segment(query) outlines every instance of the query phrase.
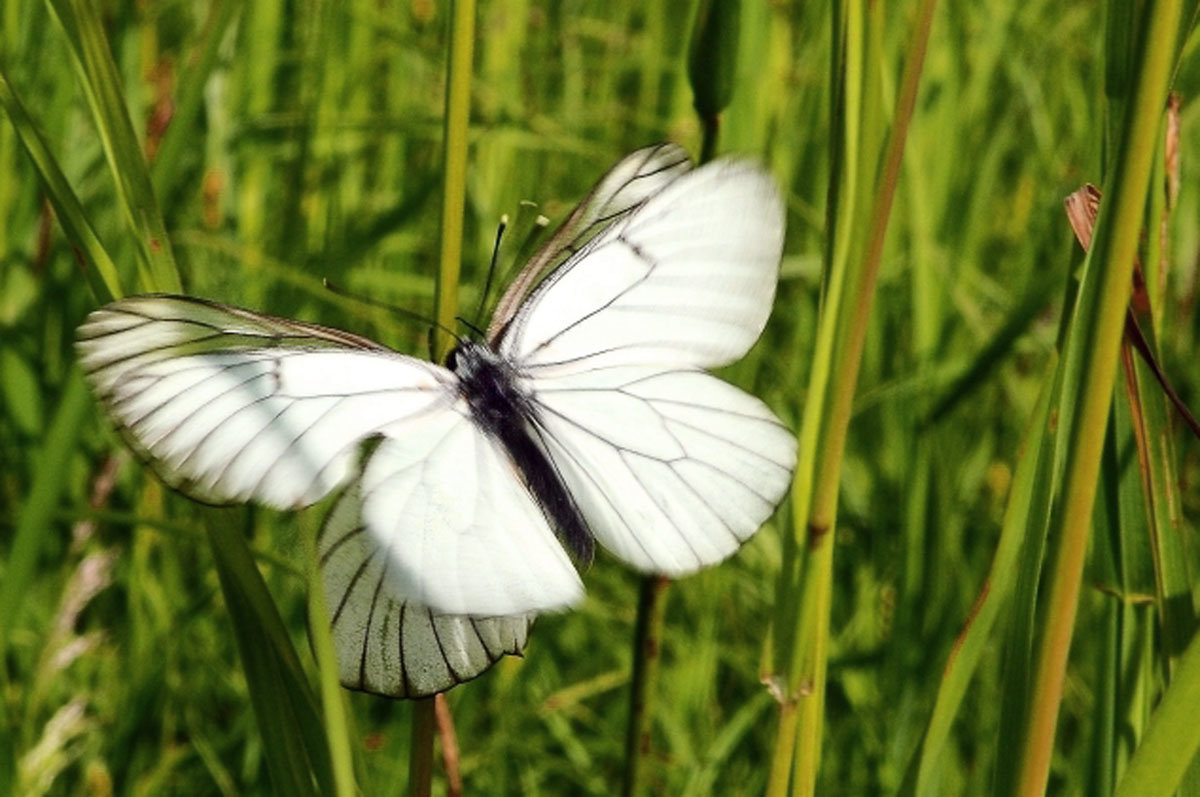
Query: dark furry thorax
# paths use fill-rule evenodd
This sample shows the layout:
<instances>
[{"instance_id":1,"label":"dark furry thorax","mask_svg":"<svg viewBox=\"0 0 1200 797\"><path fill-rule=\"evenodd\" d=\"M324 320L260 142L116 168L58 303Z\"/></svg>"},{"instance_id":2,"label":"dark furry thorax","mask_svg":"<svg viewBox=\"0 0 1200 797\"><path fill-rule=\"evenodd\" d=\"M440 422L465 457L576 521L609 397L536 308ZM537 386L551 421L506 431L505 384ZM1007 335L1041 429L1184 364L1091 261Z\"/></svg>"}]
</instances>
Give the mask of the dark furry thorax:
<instances>
[{"instance_id":1,"label":"dark furry thorax","mask_svg":"<svg viewBox=\"0 0 1200 797\"><path fill-rule=\"evenodd\" d=\"M530 492L577 564L584 567L591 563L594 552L594 538L554 463L545 451L536 403L518 384L516 374L510 364L487 345L464 340L447 355L446 366L459 378L459 393L467 403L474 419L485 434L501 443L522 476Z\"/></svg>"}]
</instances>

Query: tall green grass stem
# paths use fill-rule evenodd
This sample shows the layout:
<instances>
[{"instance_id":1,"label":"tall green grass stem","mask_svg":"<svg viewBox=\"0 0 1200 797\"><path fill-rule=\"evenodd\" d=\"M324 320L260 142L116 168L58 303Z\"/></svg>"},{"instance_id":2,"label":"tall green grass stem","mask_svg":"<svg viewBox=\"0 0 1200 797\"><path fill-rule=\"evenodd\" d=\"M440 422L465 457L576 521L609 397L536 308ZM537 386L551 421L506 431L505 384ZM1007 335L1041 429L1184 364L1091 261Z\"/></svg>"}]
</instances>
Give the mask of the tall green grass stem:
<instances>
[{"instance_id":1,"label":"tall green grass stem","mask_svg":"<svg viewBox=\"0 0 1200 797\"><path fill-rule=\"evenodd\" d=\"M1060 542L1050 577L1045 624L1035 655L1034 684L1016 788L1021 795L1041 795L1046 787L1078 599L1108 415L1148 184L1175 54L1174 45L1181 16L1180 0L1151 0L1143 10L1133 97L1127 107L1082 283L1064 358L1067 374L1060 408L1076 407L1073 413L1060 412L1060 417L1071 417L1066 433L1064 493L1058 523Z\"/></svg>"},{"instance_id":2,"label":"tall green grass stem","mask_svg":"<svg viewBox=\"0 0 1200 797\"><path fill-rule=\"evenodd\" d=\"M843 296L850 303L836 309L838 324L835 364L831 370L832 381L815 462L821 463L807 520L807 538L810 551L800 578L803 586L813 582L814 606L819 618L809 626L815 635L808 650L813 651L811 677L814 699L801 700L801 742L797 755L795 793L810 794L814 791L819 756L828 644L829 615L831 599L833 537L841 463L879 266L909 126L913 113L936 1L922 0L916 12L914 27L900 81L900 87L866 233L868 242L859 267L850 275L854 289Z\"/></svg>"},{"instance_id":3,"label":"tall green grass stem","mask_svg":"<svg viewBox=\"0 0 1200 797\"><path fill-rule=\"evenodd\" d=\"M317 664L322 712L336 797L353 797L357 792L353 768L353 757L350 747L351 736L344 695L338 676L338 667L332 634L331 621L325 597L315 530L311 528L304 528L301 535L304 540L305 560L308 564L307 583L307 606L311 644ZM305 520L312 516L312 512L305 515Z\"/></svg>"},{"instance_id":4,"label":"tall green grass stem","mask_svg":"<svg viewBox=\"0 0 1200 797\"><path fill-rule=\"evenodd\" d=\"M144 155L125 104L121 78L113 59L100 18L89 0L46 0L65 32L75 67L116 185L119 205L136 245L142 290L180 292L181 286L170 243L145 163Z\"/></svg>"},{"instance_id":5,"label":"tall green grass stem","mask_svg":"<svg viewBox=\"0 0 1200 797\"><path fill-rule=\"evenodd\" d=\"M408 792L410 797L429 797L431 792L433 761L433 743L436 732L436 706L434 697L425 697L413 701L409 769L409 787Z\"/></svg>"},{"instance_id":6,"label":"tall green grass stem","mask_svg":"<svg viewBox=\"0 0 1200 797\"><path fill-rule=\"evenodd\" d=\"M667 577L651 575L640 578L639 599L634 637L635 645L630 700L630 716L627 728L626 745L626 761L621 794L630 797L643 792L645 775L651 754L651 731L653 726L654 706L662 652L662 639L667 593L670 581Z\"/></svg>"},{"instance_id":7,"label":"tall green grass stem","mask_svg":"<svg viewBox=\"0 0 1200 797\"><path fill-rule=\"evenodd\" d=\"M827 239L833 243L826 250L824 291L813 358L799 436L798 460L791 491L791 512L795 531L783 539L783 562L790 563L794 572L784 573L778 593L773 638L790 641L791 645L781 644L773 662L775 683L781 689L779 718L768 777L767 794L776 797L787 795L796 753L802 701L812 700L814 681L801 681L813 668L804 666L805 641L821 636L813 626L823 614L818 604L820 586L815 579L800 580L811 555L806 524L811 504L816 466L816 454L832 364L836 315L828 309L840 306L844 291L849 251L849 229L857 198L864 40L863 3L834 4L831 20L831 77L833 116L830 133L831 166L826 215Z\"/></svg>"},{"instance_id":8,"label":"tall green grass stem","mask_svg":"<svg viewBox=\"0 0 1200 797\"><path fill-rule=\"evenodd\" d=\"M441 244L436 296L436 319L444 327L453 328L458 311L458 287L461 265L464 218L469 126L471 79L474 48L475 0L454 0L451 7L443 131L443 196L441 222ZM454 342L443 329L435 331L435 357L440 360Z\"/></svg>"},{"instance_id":9,"label":"tall green grass stem","mask_svg":"<svg viewBox=\"0 0 1200 797\"><path fill-rule=\"evenodd\" d=\"M918 7L899 87L899 92L879 174L875 175L876 193L865 231L867 243L847 282L848 292L842 295L845 304L825 305L822 311L835 313L836 328L828 398L823 404L815 463L821 463L813 483L812 498L804 524L808 550L801 564L800 584L801 616L795 641L797 666L788 684L806 687L798 699L798 726L792 792L799 795L814 794L820 755L831 599L833 542L841 464L875 285L907 135L915 103L936 0L923 0ZM848 16L848 44L855 24L853 11ZM838 218L839 226L849 220Z\"/></svg>"}]
</instances>

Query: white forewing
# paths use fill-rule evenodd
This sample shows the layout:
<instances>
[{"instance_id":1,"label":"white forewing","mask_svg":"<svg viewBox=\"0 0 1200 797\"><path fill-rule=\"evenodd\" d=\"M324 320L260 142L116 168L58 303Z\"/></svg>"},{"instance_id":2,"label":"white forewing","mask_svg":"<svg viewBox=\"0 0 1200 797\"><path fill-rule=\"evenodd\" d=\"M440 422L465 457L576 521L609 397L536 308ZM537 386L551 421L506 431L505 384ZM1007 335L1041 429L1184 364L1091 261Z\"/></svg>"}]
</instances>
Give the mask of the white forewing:
<instances>
[{"instance_id":1,"label":"white forewing","mask_svg":"<svg viewBox=\"0 0 1200 797\"><path fill-rule=\"evenodd\" d=\"M684 174L591 240L539 285L515 316L500 342L500 351L527 372L584 370L604 365L660 362L712 368L741 358L760 334L769 315L776 285L784 230L782 202L771 178L752 164L723 160Z\"/></svg>"},{"instance_id":2,"label":"white forewing","mask_svg":"<svg viewBox=\"0 0 1200 797\"><path fill-rule=\"evenodd\" d=\"M498 442L483 434L467 415L449 414L403 422L385 430L386 436L369 458L361 478L363 521L388 561L382 576L392 592L442 613L478 616L512 615L563 608L582 598L582 582L538 505L517 478L510 459Z\"/></svg>"},{"instance_id":3,"label":"white forewing","mask_svg":"<svg viewBox=\"0 0 1200 797\"><path fill-rule=\"evenodd\" d=\"M344 686L388 696L414 698L438 693L479 675L505 654L522 654L534 616L476 618L438 614L391 591L384 573L388 561L362 524L360 488L353 484L340 496L323 524L319 545L323 586L330 615L341 681Z\"/></svg>"},{"instance_id":4,"label":"white forewing","mask_svg":"<svg viewBox=\"0 0 1200 797\"><path fill-rule=\"evenodd\" d=\"M223 503L254 500L278 508L293 508L316 502L349 477L358 444L366 437L399 420L452 412L454 376L449 371L343 333L180 297L152 296L122 300L93 312L77 332L81 364L99 399L130 443L149 460L167 483L200 500Z\"/></svg>"},{"instance_id":5,"label":"white forewing","mask_svg":"<svg viewBox=\"0 0 1200 797\"><path fill-rule=\"evenodd\" d=\"M659 366L615 366L529 381L539 407L539 439L564 478L597 540L616 555L640 570L679 576L728 557L768 519L787 489L796 462L795 438L761 401L709 374L690 368L665 369Z\"/></svg>"},{"instance_id":6,"label":"white forewing","mask_svg":"<svg viewBox=\"0 0 1200 797\"><path fill-rule=\"evenodd\" d=\"M685 150L673 143L662 143L640 149L623 158L604 176L524 267L503 295L489 324L487 338L493 346L520 306L521 302L544 276L572 256L604 230L634 210L693 167Z\"/></svg>"}]
</instances>

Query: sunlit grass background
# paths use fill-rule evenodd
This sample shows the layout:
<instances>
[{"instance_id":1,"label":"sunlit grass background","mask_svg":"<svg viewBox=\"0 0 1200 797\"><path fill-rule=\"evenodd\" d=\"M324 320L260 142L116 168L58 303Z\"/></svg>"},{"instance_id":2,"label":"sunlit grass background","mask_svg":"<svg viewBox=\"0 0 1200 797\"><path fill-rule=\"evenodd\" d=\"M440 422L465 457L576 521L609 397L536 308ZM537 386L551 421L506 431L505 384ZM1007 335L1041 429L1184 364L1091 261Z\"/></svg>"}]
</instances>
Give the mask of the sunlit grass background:
<instances>
[{"instance_id":1,"label":"sunlit grass background","mask_svg":"<svg viewBox=\"0 0 1200 797\"><path fill-rule=\"evenodd\" d=\"M948 1L938 6L889 228L841 475L820 793L861 794L897 791L917 750L953 643L982 587L996 546L1015 461L1056 343L1070 274L1082 263L1061 200L1085 181L1099 182L1114 123L1106 92L1106 7L1091 2ZM73 363L72 330L97 301L46 201L43 185L8 119L0 118L0 577L28 585L3 612L0 784L27 793L268 793L272 783L201 516L192 503L158 487L89 405L81 425L52 434ZM320 280L432 315L438 247L448 8L435 2L190 2L96 3L187 293L350 329L424 357L427 331L326 293ZM463 308L475 308L499 218L529 199L556 222L623 153L668 138L699 151L701 133L685 71L691 9L662 0L635 4L482 2L477 15L462 285ZM579 611L539 619L526 654L449 693L467 793L612 793L622 773L638 577L601 555ZM718 150L754 155L777 177L788 197L788 236L775 312L760 345L724 375L761 396L796 429L805 397L821 284L831 140L830 19L823 3L742 4L738 74ZM670 588L648 784L659 793L760 793L766 786L777 708L760 681L787 509L734 559ZM1130 724L1103 712L1148 713L1157 687L1153 676L1114 683L1114 604L1125 597L1122 662L1151 673L1156 630L1151 569L1114 585L1104 570L1086 570L1050 786L1084 794ZM7 0L0 11L0 66L42 133L109 254L127 276L138 255L61 26L42 2ZM1200 140L1197 59L1185 57L1173 88L1182 96L1179 193L1165 245L1169 269L1157 333L1163 366L1186 401L1200 389L1195 303L1200 237ZM242 509L225 516L246 534L304 665L313 671L306 630L303 535L313 535L321 517ZM1001 634L995 634L971 685L937 774L944 793L990 792L1000 729ZM351 694L352 744L363 794L399 794L407 783L410 704ZM909 3L887 3L871 99L889 112L911 23ZM13 554L18 512L37 499L33 485L50 461L61 461L62 492L29 560ZM1198 442L1177 433L1179 525L1185 551L1196 548ZM1099 492L1110 523L1145 524L1119 487L1138 468L1135 449L1117 445Z\"/></svg>"}]
</instances>

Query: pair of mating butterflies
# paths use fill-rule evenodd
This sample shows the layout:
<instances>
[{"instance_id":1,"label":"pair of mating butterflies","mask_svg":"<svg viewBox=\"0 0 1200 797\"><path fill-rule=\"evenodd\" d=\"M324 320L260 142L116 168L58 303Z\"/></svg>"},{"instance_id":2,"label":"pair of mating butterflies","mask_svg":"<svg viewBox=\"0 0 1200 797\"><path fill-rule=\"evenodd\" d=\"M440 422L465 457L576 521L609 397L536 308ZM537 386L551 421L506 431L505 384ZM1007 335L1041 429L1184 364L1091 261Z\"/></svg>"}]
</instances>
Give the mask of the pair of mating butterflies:
<instances>
[{"instance_id":1,"label":"pair of mating butterflies","mask_svg":"<svg viewBox=\"0 0 1200 797\"><path fill-rule=\"evenodd\" d=\"M78 350L89 384L127 441L172 488L212 504L253 501L277 508L303 508L345 485L323 525L318 549L343 684L391 696L427 696L475 676L504 654L522 652L535 613L570 607L584 595L577 569L590 563L594 540L637 570L680 576L727 558L767 520L787 489L795 463L795 438L761 401L705 372L742 357L764 329L774 297L784 231L784 210L772 179L747 162L720 161L695 169L681 147L665 144L636 151L614 166L527 265L500 300L483 342L460 342L443 367L404 355L351 333L180 296L137 295L95 310L78 330Z\"/></svg>"}]
</instances>

